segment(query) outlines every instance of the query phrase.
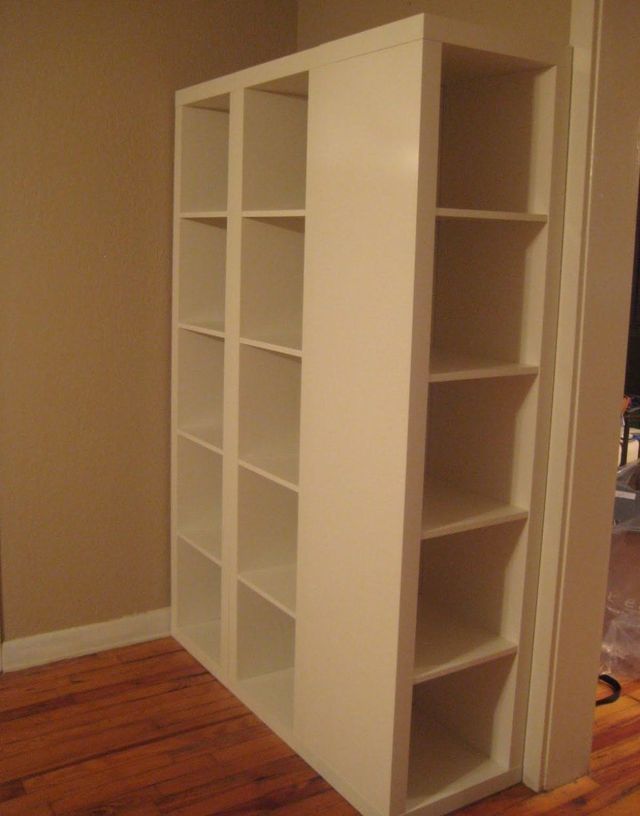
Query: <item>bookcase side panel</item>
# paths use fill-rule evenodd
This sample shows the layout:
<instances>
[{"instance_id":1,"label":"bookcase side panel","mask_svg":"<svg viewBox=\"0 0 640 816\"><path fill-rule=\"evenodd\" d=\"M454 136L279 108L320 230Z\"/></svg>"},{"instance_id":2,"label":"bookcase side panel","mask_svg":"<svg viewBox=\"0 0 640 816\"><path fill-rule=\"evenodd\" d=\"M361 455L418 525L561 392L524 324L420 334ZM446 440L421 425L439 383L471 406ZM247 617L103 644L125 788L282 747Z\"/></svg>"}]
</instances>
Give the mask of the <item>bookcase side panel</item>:
<instances>
[{"instance_id":1,"label":"bookcase side panel","mask_svg":"<svg viewBox=\"0 0 640 816\"><path fill-rule=\"evenodd\" d=\"M348 795L354 792L370 812L389 813L393 806L395 736L404 549L419 542L419 505L412 509L416 527L407 535L406 515L413 517L407 502L413 473L407 469L412 404L416 269L423 42L417 41L316 69L310 73L305 272L301 430L295 733L305 749L331 771L330 782Z\"/></svg>"}]
</instances>

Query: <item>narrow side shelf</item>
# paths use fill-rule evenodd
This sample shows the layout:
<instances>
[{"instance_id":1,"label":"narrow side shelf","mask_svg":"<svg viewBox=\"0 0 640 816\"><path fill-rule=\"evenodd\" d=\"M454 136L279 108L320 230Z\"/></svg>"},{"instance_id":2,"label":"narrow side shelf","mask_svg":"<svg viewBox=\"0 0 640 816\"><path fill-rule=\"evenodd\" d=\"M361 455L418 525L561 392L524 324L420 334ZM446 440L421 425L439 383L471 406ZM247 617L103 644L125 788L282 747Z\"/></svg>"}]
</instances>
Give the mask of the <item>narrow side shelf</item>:
<instances>
[{"instance_id":1,"label":"narrow side shelf","mask_svg":"<svg viewBox=\"0 0 640 816\"><path fill-rule=\"evenodd\" d=\"M415 661L413 683L417 684L511 655L515 655L518 647L501 636L457 620L435 609L429 609L418 621L416 636Z\"/></svg>"},{"instance_id":2,"label":"narrow side shelf","mask_svg":"<svg viewBox=\"0 0 640 816\"><path fill-rule=\"evenodd\" d=\"M240 573L238 577L241 582L287 614L295 619L296 595L296 564L290 564L252 570L247 570Z\"/></svg>"},{"instance_id":3,"label":"narrow side shelf","mask_svg":"<svg viewBox=\"0 0 640 816\"><path fill-rule=\"evenodd\" d=\"M193 424L188 427L177 431L177 436L189 440L215 453L222 454L223 451L220 443L222 431L221 425L211 424Z\"/></svg>"},{"instance_id":4,"label":"narrow side shelf","mask_svg":"<svg viewBox=\"0 0 640 816\"><path fill-rule=\"evenodd\" d=\"M178 539L196 549L204 556L220 567L222 563L221 552L221 542L219 537L210 531L194 529L188 529L180 532Z\"/></svg>"},{"instance_id":5,"label":"narrow side shelf","mask_svg":"<svg viewBox=\"0 0 640 816\"><path fill-rule=\"evenodd\" d=\"M302 351L299 349L267 342L240 337L240 344L273 352L297 358L302 358Z\"/></svg>"},{"instance_id":6,"label":"narrow side shelf","mask_svg":"<svg viewBox=\"0 0 640 816\"><path fill-rule=\"evenodd\" d=\"M223 226L226 221L228 214L226 210L195 210L193 211L183 211L179 213L179 218L185 220L191 220L199 222L203 222L209 224L215 224L216 222L220 222L219 226Z\"/></svg>"},{"instance_id":7,"label":"narrow side shelf","mask_svg":"<svg viewBox=\"0 0 640 816\"><path fill-rule=\"evenodd\" d=\"M518 520L525 520L528 516L528 511L485 496L439 482L432 478L427 480L425 487L423 511L422 532L423 540L460 532L492 526Z\"/></svg>"},{"instance_id":8,"label":"narrow side shelf","mask_svg":"<svg viewBox=\"0 0 640 816\"><path fill-rule=\"evenodd\" d=\"M443 219L480 220L526 222L546 223L548 219L547 214L525 212L472 209L441 207L436 208L436 218Z\"/></svg>"},{"instance_id":9,"label":"narrow side shelf","mask_svg":"<svg viewBox=\"0 0 640 816\"><path fill-rule=\"evenodd\" d=\"M276 475L271 470L256 466L249 461L239 460L238 464L242 469L260 476L272 482L293 492L297 493L299 490L298 484ZM289 469L291 469L291 465L289 463Z\"/></svg>"},{"instance_id":10,"label":"narrow side shelf","mask_svg":"<svg viewBox=\"0 0 640 816\"><path fill-rule=\"evenodd\" d=\"M253 210L243 210L242 215L247 218L272 218L276 219L287 218L304 218L306 215L306 209L255 209Z\"/></svg>"},{"instance_id":11,"label":"narrow side shelf","mask_svg":"<svg viewBox=\"0 0 640 816\"><path fill-rule=\"evenodd\" d=\"M220 320L215 320L201 319L196 322L192 321L188 322L179 322L178 328L195 333L224 339L225 335L224 328L224 322Z\"/></svg>"},{"instance_id":12,"label":"narrow side shelf","mask_svg":"<svg viewBox=\"0 0 640 816\"><path fill-rule=\"evenodd\" d=\"M539 370L538 366L496 360L454 351L432 348L431 353L429 381L434 382L449 382L453 381L518 376L536 376Z\"/></svg>"}]
</instances>

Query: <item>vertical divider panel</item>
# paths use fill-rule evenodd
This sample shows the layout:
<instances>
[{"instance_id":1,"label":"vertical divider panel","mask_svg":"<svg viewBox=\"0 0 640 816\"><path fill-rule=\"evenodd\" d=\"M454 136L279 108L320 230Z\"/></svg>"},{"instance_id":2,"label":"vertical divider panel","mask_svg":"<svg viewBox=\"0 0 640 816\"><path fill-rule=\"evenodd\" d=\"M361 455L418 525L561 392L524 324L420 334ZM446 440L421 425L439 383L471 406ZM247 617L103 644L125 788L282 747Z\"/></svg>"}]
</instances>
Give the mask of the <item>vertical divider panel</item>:
<instances>
[{"instance_id":1,"label":"vertical divider panel","mask_svg":"<svg viewBox=\"0 0 640 816\"><path fill-rule=\"evenodd\" d=\"M222 604L227 616L228 625L222 632L222 653L227 656L226 673L232 683L237 682L237 583L238 561L238 477L240 329L242 227L242 202L244 103L244 90L238 90L231 93L228 209L227 232L227 262L225 328L225 367L224 371L225 417L223 444L224 455L223 474L223 519L222 523L223 555Z\"/></svg>"}]
</instances>

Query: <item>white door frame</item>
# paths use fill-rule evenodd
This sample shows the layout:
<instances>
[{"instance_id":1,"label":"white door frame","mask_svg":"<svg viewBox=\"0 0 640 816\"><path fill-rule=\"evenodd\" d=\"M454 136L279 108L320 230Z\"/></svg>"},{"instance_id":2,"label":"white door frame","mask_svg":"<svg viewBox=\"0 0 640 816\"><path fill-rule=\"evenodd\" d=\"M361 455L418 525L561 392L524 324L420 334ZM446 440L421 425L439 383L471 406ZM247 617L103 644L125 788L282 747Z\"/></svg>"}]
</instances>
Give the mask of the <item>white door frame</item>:
<instances>
[{"instance_id":1,"label":"white door frame","mask_svg":"<svg viewBox=\"0 0 640 816\"><path fill-rule=\"evenodd\" d=\"M638 183L638 127L640 120L640 4L635 0L574 0L572 11L572 41L574 56L565 228L549 470L524 771L524 782L536 790L556 787L587 773L590 753L595 686L597 676L611 534L617 442L620 431L619 414L623 393L633 259Z\"/></svg>"}]
</instances>

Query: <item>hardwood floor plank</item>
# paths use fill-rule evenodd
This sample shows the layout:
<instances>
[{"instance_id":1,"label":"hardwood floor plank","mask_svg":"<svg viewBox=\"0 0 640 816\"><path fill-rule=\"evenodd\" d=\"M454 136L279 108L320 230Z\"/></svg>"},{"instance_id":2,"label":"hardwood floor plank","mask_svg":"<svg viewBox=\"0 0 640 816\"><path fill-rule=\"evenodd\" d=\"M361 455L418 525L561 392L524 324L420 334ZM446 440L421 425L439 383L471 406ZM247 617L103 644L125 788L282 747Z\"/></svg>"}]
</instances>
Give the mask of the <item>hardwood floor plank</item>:
<instances>
[{"instance_id":1,"label":"hardwood floor plank","mask_svg":"<svg viewBox=\"0 0 640 816\"><path fill-rule=\"evenodd\" d=\"M155 796L165 795L168 788L173 791L191 789L197 785L210 784L216 779L222 787L231 774L241 770L254 769L245 778L252 779L262 766L266 766L265 752L253 754L249 762L245 756L245 765L241 768L239 764L232 766L216 759L215 750L212 746L211 752L185 758L179 762L170 761L166 754L155 758L146 768L139 762L135 765L117 766L104 772L100 779L94 775L91 785L83 785L72 791L65 784L56 788L48 786L46 792L55 814L69 814L83 809L88 811L116 798L135 793L155 786ZM274 751L268 759L278 758ZM168 787L160 792L159 787L164 784ZM280 757L284 753L280 747ZM289 756L293 754L289 748Z\"/></svg>"},{"instance_id":2,"label":"hardwood floor plank","mask_svg":"<svg viewBox=\"0 0 640 816\"><path fill-rule=\"evenodd\" d=\"M93 664L90 670L84 670L79 666L67 674L57 674L52 683L44 674L39 676L37 682L28 682L4 689L0 702L0 711L7 711L41 703L71 694L78 694L86 691L117 686L122 683L138 681L142 684L147 685L163 680L167 680L205 672L202 666L183 650L163 655L159 655L131 663L122 663L118 660L109 661L97 668Z\"/></svg>"},{"instance_id":3,"label":"hardwood floor plank","mask_svg":"<svg viewBox=\"0 0 640 816\"><path fill-rule=\"evenodd\" d=\"M123 796L105 799L93 807L88 808L82 807L72 812L68 812L70 816L87 816L91 814L97 816L104 814L111 816L160 816L160 812L148 792L140 791ZM58 814L55 803L52 804L52 811L54 816Z\"/></svg>"},{"instance_id":4,"label":"hardwood floor plank","mask_svg":"<svg viewBox=\"0 0 640 816\"><path fill-rule=\"evenodd\" d=\"M212 787L217 791L225 785L229 787L249 781L269 770L272 762L293 757L299 759L286 744L273 735L269 735L266 739L258 739L250 741L245 749L232 757L216 750L210 757L210 765L201 769L195 768L164 782L160 781L155 786L157 795L167 801L172 797L178 798L179 794L196 791L200 792L203 788ZM288 763L284 763L282 767L288 767ZM215 767L217 772L212 771Z\"/></svg>"},{"instance_id":5,"label":"hardwood floor plank","mask_svg":"<svg viewBox=\"0 0 640 816\"><path fill-rule=\"evenodd\" d=\"M21 780L15 780L0 785L0 803L25 795L26 791L24 785Z\"/></svg>"},{"instance_id":6,"label":"hardwood floor plank","mask_svg":"<svg viewBox=\"0 0 640 816\"><path fill-rule=\"evenodd\" d=\"M227 705L235 700L231 694L214 682L203 683L201 675L196 677L148 687L135 687L127 691L114 694L112 698L105 698L95 701L78 703L70 701L64 706L54 708L46 712L27 715L2 725L3 740L0 755L20 752L23 741L33 745L34 739L44 743L49 738L71 737L76 733L84 731L104 722L112 724L130 721L154 714L158 715L204 705Z\"/></svg>"},{"instance_id":7,"label":"hardwood floor plank","mask_svg":"<svg viewBox=\"0 0 640 816\"><path fill-rule=\"evenodd\" d=\"M639 789L596 812L601 816L637 816L640 811L640 789Z\"/></svg>"},{"instance_id":8,"label":"hardwood floor plank","mask_svg":"<svg viewBox=\"0 0 640 816\"><path fill-rule=\"evenodd\" d=\"M246 710L239 703L234 706L212 711L206 708L201 714L199 709L191 719L182 719L176 723L159 725L153 717L129 724L112 727L73 737L57 743L50 739L43 745L37 745L32 752L26 751L3 758L0 762L0 782L8 781L34 775L74 764L81 761L107 753L122 749L129 745L139 745L152 741L161 740L173 733L181 733L203 725L209 725L242 716Z\"/></svg>"},{"instance_id":9,"label":"hardwood floor plank","mask_svg":"<svg viewBox=\"0 0 640 816\"><path fill-rule=\"evenodd\" d=\"M12 799L0 804L0 816L54 816L46 799L37 794L28 794L26 795Z\"/></svg>"},{"instance_id":10,"label":"hardwood floor plank","mask_svg":"<svg viewBox=\"0 0 640 816\"><path fill-rule=\"evenodd\" d=\"M261 775L257 777L247 772L221 780L218 784L208 785L193 789L182 795L158 798L157 803L162 814L172 814L172 816L209 816L220 813L244 811L253 812L272 809L288 801L292 802L329 788L328 784L314 773L300 760L301 765L296 764L297 757L270 764L271 768L264 767ZM285 771L285 763L290 763L292 770Z\"/></svg>"},{"instance_id":11,"label":"hardwood floor plank","mask_svg":"<svg viewBox=\"0 0 640 816\"><path fill-rule=\"evenodd\" d=\"M199 774L187 775L168 783L154 786L155 799L162 812L191 812L190 808L195 807L196 812L202 803L218 802L223 810L228 799L231 804L237 804L267 792L290 783L310 778L315 773L296 754L271 760L263 764L243 763L240 767L226 766L218 766L217 776L212 773L204 778Z\"/></svg>"},{"instance_id":12,"label":"hardwood floor plank","mask_svg":"<svg viewBox=\"0 0 640 816\"><path fill-rule=\"evenodd\" d=\"M139 767L142 772L150 767L163 767L170 764L177 764L184 760L194 760L200 757L210 757L218 748L250 739L251 735L264 734L269 730L250 713L240 717L192 730L173 736L165 736L138 746L128 747L28 778L23 782L27 790L48 790L54 796L133 775Z\"/></svg>"},{"instance_id":13,"label":"hardwood floor plank","mask_svg":"<svg viewBox=\"0 0 640 816\"><path fill-rule=\"evenodd\" d=\"M328 789L296 801L289 802L276 808L271 812L279 816L317 816L321 814L325 816L359 816L358 812L350 805L333 789Z\"/></svg>"}]
</instances>

